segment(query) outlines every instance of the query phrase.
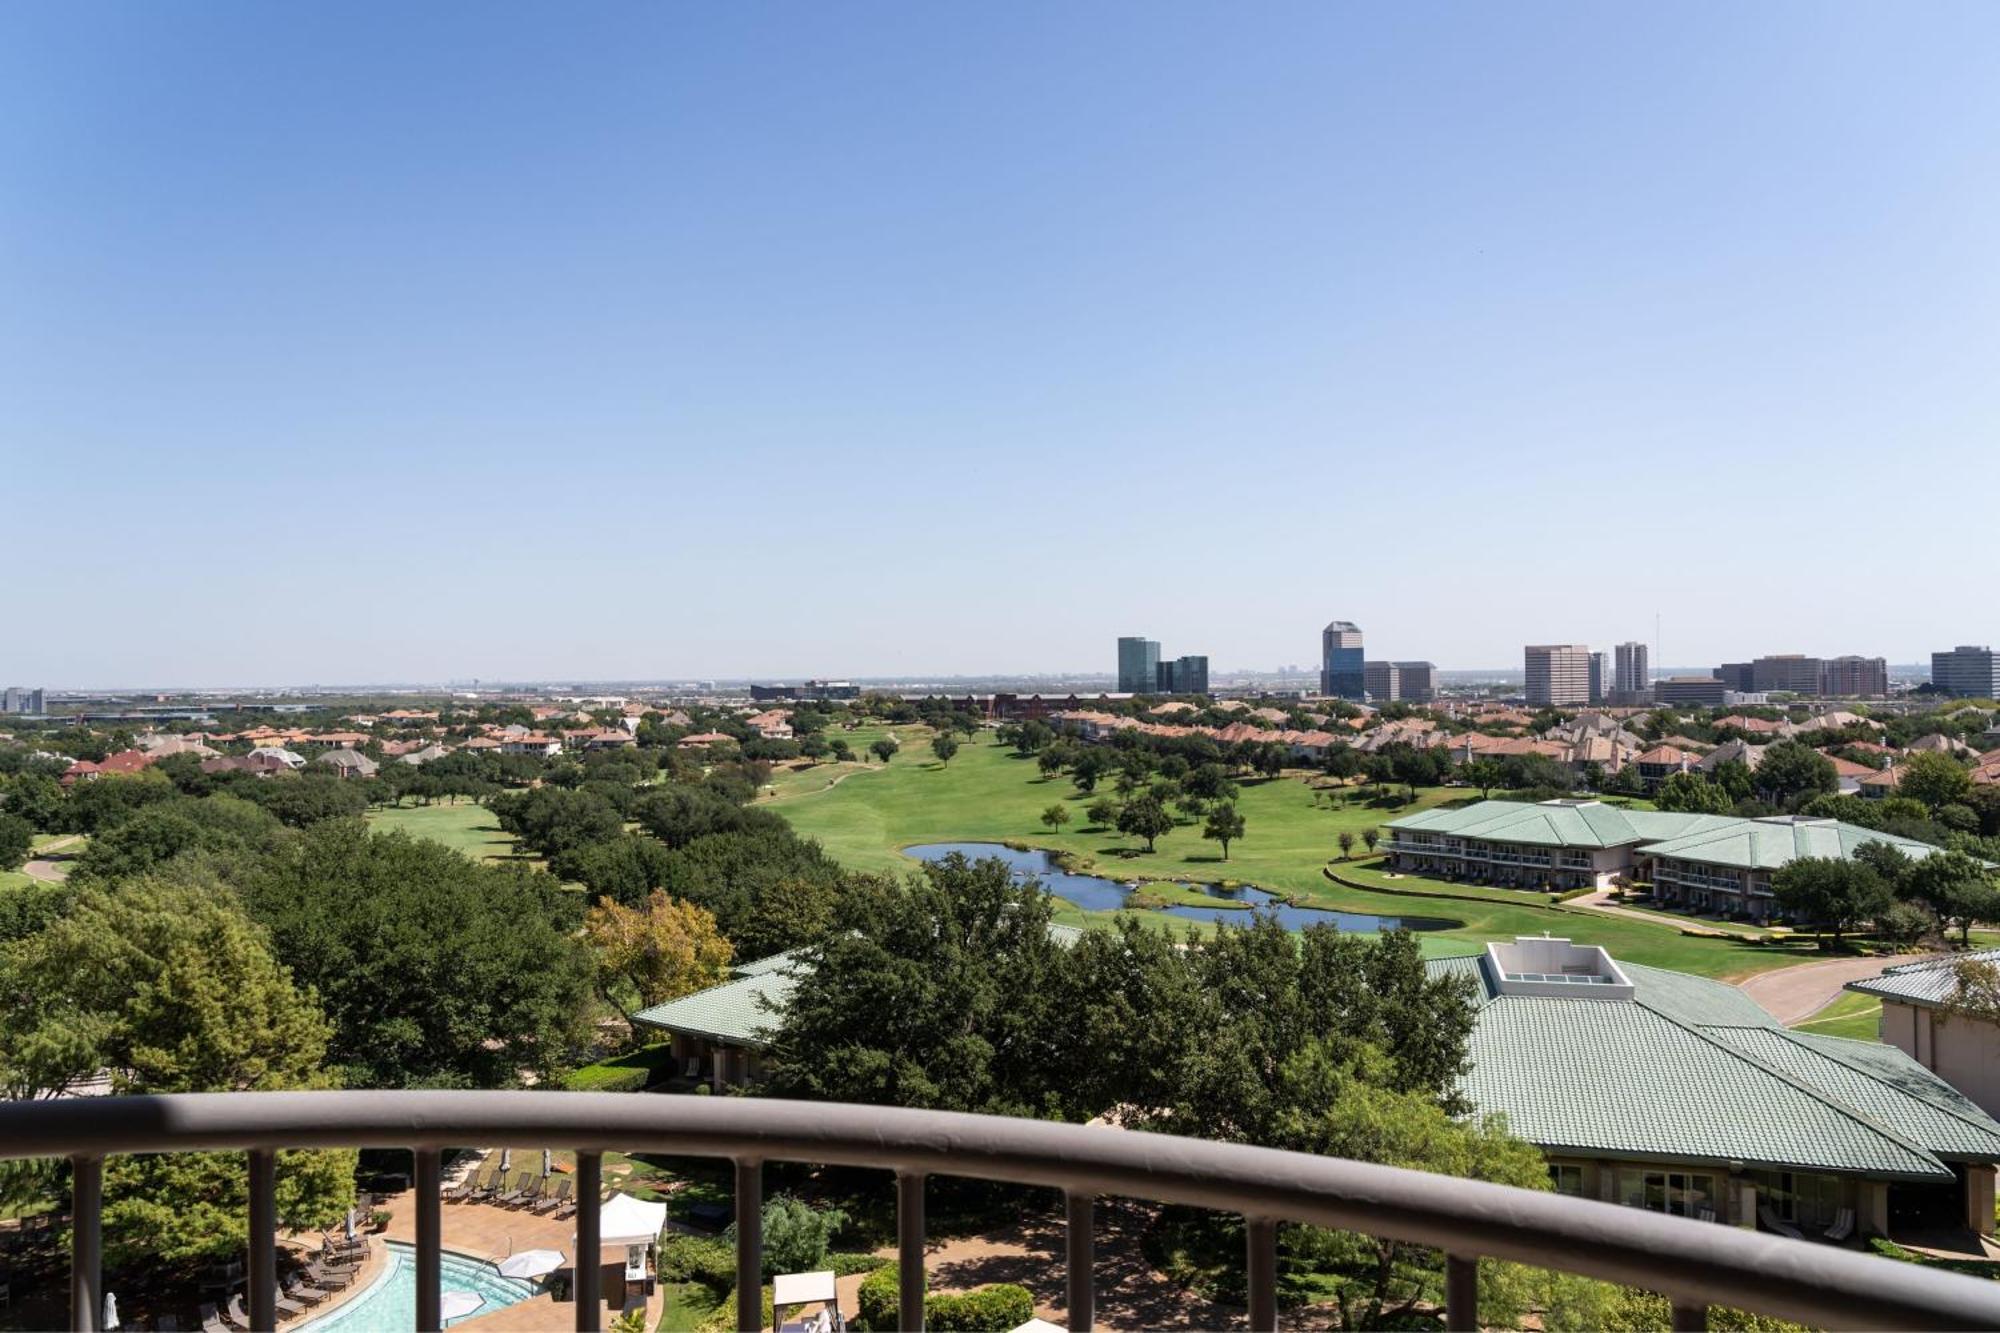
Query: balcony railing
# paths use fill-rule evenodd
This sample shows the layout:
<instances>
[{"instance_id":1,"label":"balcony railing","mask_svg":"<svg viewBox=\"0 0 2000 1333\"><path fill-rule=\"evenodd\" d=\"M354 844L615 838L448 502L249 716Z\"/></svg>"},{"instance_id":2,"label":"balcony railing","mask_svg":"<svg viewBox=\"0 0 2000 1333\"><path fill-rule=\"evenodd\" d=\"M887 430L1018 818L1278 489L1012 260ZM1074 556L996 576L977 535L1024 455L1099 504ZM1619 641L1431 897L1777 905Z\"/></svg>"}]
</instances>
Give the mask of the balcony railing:
<instances>
[{"instance_id":1,"label":"balcony railing","mask_svg":"<svg viewBox=\"0 0 2000 1333\"><path fill-rule=\"evenodd\" d=\"M1097 1197L1124 1196L1236 1213L1246 1219L1248 1319L1253 1330L1277 1328L1276 1226L1291 1221L1399 1239L1445 1252L1448 1329L1477 1329L1477 1264L1483 1259L1515 1261L1658 1291L1673 1301L1675 1328L1703 1328L1710 1304L1734 1306L1829 1328L2000 1328L2000 1285L1818 1245L1591 1201L1369 1164L1193 1139L1002 1117L770 1100L596 1093L407 1091L207 1094L0 1103L0 1157L69 1159L73 1168L72 1327L95 1331L102 1306L100 1218L104 1156L132 1152L244 1151L249 1159L248 1310L255 1329L275 1327L275 1152L281 1148L406 1148L415 1152L417 1328L440 1329L441 1152L452 1147L541 1142L577 1151L577 1258L598 1254L602 1153L627 1150L730 1160L735 1165L738 1290L760 1288L762 1167L767 1160L884 1169L897 1177L901 1326L923 1328L925 1179L937 1174L1060 1189L1067 1199L1066 1279L1068 1328L1093 1327L1093 1207ZM575 1264L575 1327L597 1329L602 1307L597 1264ZM758 1328L760 1301L739 1300L739 1329Z\"/></svg>"}]
</instances>

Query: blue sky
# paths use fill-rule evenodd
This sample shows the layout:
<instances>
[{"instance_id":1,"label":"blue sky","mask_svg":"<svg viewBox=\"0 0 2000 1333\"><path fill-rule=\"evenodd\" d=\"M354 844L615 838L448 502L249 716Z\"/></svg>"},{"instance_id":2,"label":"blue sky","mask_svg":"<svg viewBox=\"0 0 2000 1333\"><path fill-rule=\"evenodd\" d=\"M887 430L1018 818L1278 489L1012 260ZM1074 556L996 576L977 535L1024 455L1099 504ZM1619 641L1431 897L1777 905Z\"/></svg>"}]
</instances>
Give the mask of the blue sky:
<instances>
[{"instance_id":1,"label":"blue sky","mask_svg":"<svg viewBox=\"0 0 2000 1333\"><path fill-rule=\"evenodd\" d=\"M2000 8L1988 5L730 5L120 6L65 2L0 6L0 471L13 575L0 678L57 685L1110 670L1116 634L1145 633L1224 666L1309 662L1326 619L1358 620L1381 655L1466 666L1518 663L1522 642L1650 639L1656 611L1674 664L1782 651L1918 654L2000 635L1990 591L2000 348L2000 81L1990 76Z\"/></svg>"}]
</instances>

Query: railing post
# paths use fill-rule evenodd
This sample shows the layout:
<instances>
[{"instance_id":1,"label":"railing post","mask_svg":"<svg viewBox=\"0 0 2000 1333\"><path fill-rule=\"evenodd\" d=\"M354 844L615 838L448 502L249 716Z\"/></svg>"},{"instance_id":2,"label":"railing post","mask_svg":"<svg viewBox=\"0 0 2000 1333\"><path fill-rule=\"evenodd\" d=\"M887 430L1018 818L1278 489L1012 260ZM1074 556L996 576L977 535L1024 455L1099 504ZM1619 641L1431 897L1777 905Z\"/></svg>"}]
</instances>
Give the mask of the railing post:
<instances>
[{"instance_id":1,"label":"railing post","mask_svg":"<svg viewBox=\"0 0 2000 1333\"><path fill-rule=\"evenodd\" d=\"M1090 1333L1094 1326L1094 1201L1089 1195L1067 1194L1066 1199L1066 1287L1067 1295L1066 1326L1070 1333Z\"/></svg>"},{"instance_id":2,"label":"railing post","mask_svg":"<svg viewBox=\"0 0 2000 1333\"><path fill-rule=\"evenodd\" d=\"M102 1325L101 1233L102 1180L103 1160L97 1156L78 1156L71 1159L73 1224L71 1269L71 1327L84 1333L97 1333Z\"/></svg>"},{"instance_id":3,"label":"railing post","mask_svg":"<svg viewBox=\"0 0 2000 1333\"><path fill-rule=\"evenodd\" d=\"M576 1216L576 1251L574 1269L575 1329L580 1333L598 1333L602 1305L601 1282L601 1214L602 1160L601 1153L578 1151L576 1155L578 1208Z\"/></svg>"},{"instance_id":4,"label":"railing post","mask_svg":"<svg viewBox=\"0 0 2000 1333\"><path fill-rule=\"evenodd\" d=\"M253 1149L248 1152L248 1203L247 1310L252 1330L260 1331L276 1329L276 1247L275 1152L268 1149Z\"/></svg>"},{"instance_id":5,"label":"railing post","mask_svg":"<svg viewBox=\"0 0 2000 1333\"><path fill-rule=\"evenodd\" d=\"M1705 1333L1708 1327L1708 1307L1704 1304L1688 1304L1675 1300L1671 1305L1670 1326L1674 1333Z\"/></svg>"},{"instance_id":6,"label":"railing post","mask_svg":"<svg viewBox=\"0 0 2000 1333\"><path fill-rule=\"evenodd\" d=\"M899 1326L906 1333L921 1333L925 1326L925 1243L926 1231L925 1208L925 1177L921 1174L899 1174L897 1178L897 1222L899 1277Z\"/></svg>"},{"instance_id":7,"label":"railing post","mask_svg":"<svg viewBox=\"0 0 2000 1333\"><path fill-rule=\"evenodd\" d=\"M442 1329L441 1293L441 1149L417 1149L414 1153L415 1163L414 1178L416 1235L415 1256L416 1302L416 1328L423 1333L436 1333Z\"/></svg>"},{"instance_id":8,"label":"railing post","mask_svg":"<svg viewBox=\"0 0 2000 1333\"><path fill-rule=\"evenodd\" d=\"M1478 1258L1447 1255L1445 1279L1446 1295L1446 1328L1449 1333L1478 1333Z\"/></svg>"},{"instance_id":9,"label":"railing post","mask_svg":"<svg viewBox=\"0 0 2000 1333\"><path fill-rule=\"evenodd\" d=\"M754 1333L762 1328L762 1165L760 1161L738 1160L734 1164L734 1202L736 1231L737 1327L740 1333Z\"/></svg>"},{"instance_id":10,"label":"railing post","mask_svg":"<svg viewBox=\"0 0 2000 1333\"><path fill-rule=\"evenodd\" d=\"M1246 1218L1248 1311L1250 1333L1274 1333L1278 1326L1276 1279L1276 1223L1273 1219Z\"/></svg>"}]
</instances>

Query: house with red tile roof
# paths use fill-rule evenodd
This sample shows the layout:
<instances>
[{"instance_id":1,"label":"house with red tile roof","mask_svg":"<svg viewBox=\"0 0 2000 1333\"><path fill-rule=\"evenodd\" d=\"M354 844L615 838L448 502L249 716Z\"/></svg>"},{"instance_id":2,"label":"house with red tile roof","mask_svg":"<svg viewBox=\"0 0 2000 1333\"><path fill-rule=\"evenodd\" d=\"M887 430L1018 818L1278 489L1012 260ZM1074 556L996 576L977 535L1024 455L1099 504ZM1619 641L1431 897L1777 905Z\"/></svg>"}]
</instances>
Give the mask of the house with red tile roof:
<instances>
[{"instance_id":1,"label":"house with red tile roof","mask_svg":"<svg viewBox=\"0 0 2000 1333\"><path fill-rule=\"evenodd\" d=\"M112 753L99 763L79 759L61 776L60 783L66 787L81 781L94 781L103 777L130 776L142 771L156 761L155 756L139 750L134 749Z\"/></svg>"},{"instance_id":2,"label":"house with red tile roof","mask_svg":"<svg viewBox=\"0 0 2000 1333\"><path fill-rule=\"evenodd\" d=\"M677 748L686 749L704 748L713 745L736 744L735 738L725 733L711 732L696 733L682 738L677 744Z\"/></svg>"},{"instance_id":3,"label":"house with red tile roof","mask_svg":"<svg viewBox=\"0 0 2000 1333\"><path fill-rule=\"evenodd\" d=\"M1635 760L1641 781L1648 792L1656 791L1672 774L1692 771L1701 759L1700 755L1673 745L1663 743L1641 753Z\"/></svg>"}]
</instances>

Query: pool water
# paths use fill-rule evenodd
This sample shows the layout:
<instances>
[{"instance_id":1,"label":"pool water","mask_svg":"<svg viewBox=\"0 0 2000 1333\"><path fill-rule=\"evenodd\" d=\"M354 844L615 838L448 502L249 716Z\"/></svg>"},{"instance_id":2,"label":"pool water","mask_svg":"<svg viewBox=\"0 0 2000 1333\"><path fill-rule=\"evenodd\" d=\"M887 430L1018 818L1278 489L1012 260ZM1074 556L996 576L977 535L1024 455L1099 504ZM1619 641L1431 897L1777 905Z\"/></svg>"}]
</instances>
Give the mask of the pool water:
<instances>
[{"instance_id":1,"label":"pool water","mask_svg":"<svg viewBox=\"0 0 2000 1333\"><path fill-rule=\"evenodd\" d=\"M1414 931L1453 929L1463 924L1455 919L1417 916L1387 916L1287 905L1267 891L1247 885L1231 889L1205 884L1187 885L1219 899L1219 906L1175 905L1161 909L1171 914L1201 920L1247 924L1251 914L1244 905L1273 914L1286 929L1298 930L1318 923L1344 932L1367 933L1405 928ZM1035 850L1017 850L998 843L952 842L907 846L905 854L925 862L939 861L953 853L963 854L968 860L999 859L1008 865L1016 883L1034 879L1048 892L1088 911L1112 911L1124 908L1134 886L1100 876L1069 873L1059 868L1050 852Z\"/></svg>"},{"instance_id":2,"label":"pool water","mask_svg":"<svg viewBox=\"0 0 2000 1333\"><path fill-rule=\"evenodd\" d=\"M389 1260L384 1270L366 1290L320 1317L297 1326L293 1333L411 1333L415 1325L416 1272L412 1245L401 1242L387 1242ZM445 1249L441 1257L441 1288L445 1293L468 1292L480 1298L482 1304L468 1313L444 1322L450 1326L536 1296L539 1289L534 1282L502 1276L492 1264Z\"/></svg>"}]
</instances>

